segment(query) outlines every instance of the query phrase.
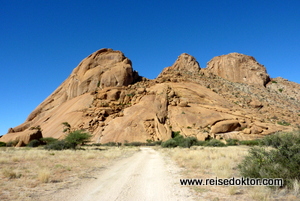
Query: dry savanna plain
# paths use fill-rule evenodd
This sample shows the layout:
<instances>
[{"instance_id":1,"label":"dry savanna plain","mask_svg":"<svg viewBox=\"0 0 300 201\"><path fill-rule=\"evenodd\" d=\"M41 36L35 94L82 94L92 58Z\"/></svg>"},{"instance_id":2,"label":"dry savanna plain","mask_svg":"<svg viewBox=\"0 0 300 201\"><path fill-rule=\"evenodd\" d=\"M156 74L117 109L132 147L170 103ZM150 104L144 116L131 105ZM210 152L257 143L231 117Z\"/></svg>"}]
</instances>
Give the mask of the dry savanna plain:
<instances>
[{"instance_id":1,"label":"dry savanna plain","mask_svg":"<svg viewBox=\"0 0 300 201\"><path fill-rule=\"evenodd\" d=\"M129 159L131 158L137 161L138 157L132 158L136 154L142 160L143 156L139 153L143 152L148 153L149 159L153 156L158 157L165 163L169 165L173 164L179 171L172 177L177 178L197 178L201 179L218 177L223 178L240 177L237 166L248 153L249 147L245 146L211 147L202 147L200 146L188 148L162 148L158 146L150 147L121 147L84 147L85 150L78 150L48 151L39 147L35 148L23 147L19 148L9 147L2 147L0 150L0 166L1 170L0 175L0 200L44 200L58 194L62 195L74 192L85 184L92 183L103 172L119 164L123 164L124 168L134 161ZM193 194L189 199L198 200L299 200L300 189L298 180L294 182L293 189L281 188L272 188L260 186L181 186L179 180L173 184L178 188L186 189ZM167 192L167 188L162 190ZM157 192L149 192L154 194ZM146 172L151 170L146 169Z\"/></svg>"}]
</instances>

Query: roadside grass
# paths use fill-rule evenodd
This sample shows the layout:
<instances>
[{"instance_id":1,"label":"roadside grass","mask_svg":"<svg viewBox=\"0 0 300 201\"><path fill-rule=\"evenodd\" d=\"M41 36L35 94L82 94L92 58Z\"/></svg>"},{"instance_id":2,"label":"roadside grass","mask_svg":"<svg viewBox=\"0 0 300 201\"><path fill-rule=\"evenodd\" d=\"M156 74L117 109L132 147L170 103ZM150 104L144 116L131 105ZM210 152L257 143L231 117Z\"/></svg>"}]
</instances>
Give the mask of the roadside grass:
<instances>
[{"instance_id":1,"label":"roadside grass","mask_svg":"<svg viewBox=\"0 0 300 201\"><path fill-rule=\"evenodd\" d=\"M127 157L139 150L139 148L133 147L100 147L102 148L89 147L84 150L76 150L48 151L41 148L42 147L35 148L21 147L23 148L5 147L1 147L0 150L0 200L32 200L40 195L43 195L52 193L58 189L69 187L73 185L77 185L81 179L91 178L92 173L105 167L115 160L120 158Z\"/></svg>"},{"instance_id":2,"label":"roadside grass","mask_svg":"<svg viewBox=\"0 0 300 201\"><path fill-rule=\"evenodd\" d=\"M246 146L211 147L194 147L194 146L189 149L176 147L171 149L165 149L161 148L156 150L158 150L175 161L182 170L182 174L185 178L192 179L224 178L232 178L230 177L240 178L241 176L237 166L244 158L248 153L250 147ZM191 186L189 187L203 197L209 200L253 200L257 201L266 200L299 200L299 181L294 180L293 189L281 188L270 188L266 186Z\"/></svg>"}]
</instances>

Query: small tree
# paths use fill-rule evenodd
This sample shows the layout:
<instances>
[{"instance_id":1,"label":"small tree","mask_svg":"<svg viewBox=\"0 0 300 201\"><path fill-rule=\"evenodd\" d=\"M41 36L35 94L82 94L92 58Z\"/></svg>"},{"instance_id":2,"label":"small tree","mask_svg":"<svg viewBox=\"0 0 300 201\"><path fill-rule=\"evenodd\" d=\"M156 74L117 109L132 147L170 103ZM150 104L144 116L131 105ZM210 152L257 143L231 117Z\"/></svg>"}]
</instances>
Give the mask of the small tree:
<instances>
[{"instance_id":1,"label":"small tree","mask_svg":"<svg viewBox=\"0 0 300 201\"><path fill-rule=\"evenodd\" d=\"M64 122L62 123L64 127L63 132L65 133L68 132L66 133L71 133L71 126L68 122Z\"/></svg>"},{"instance_id":2,"label":"small tree","mask_svg":"<svg viewBox=\"0 0 300 201\"><path fill-rule=\"evenodd\" d=\"M89 140L92 136L92 135L88 133L83 131L84 130L77 130L72 132L71 132L66 136L65 141L69 143L71 146L71 148L76 149L76 148L78 145L82 145L87 142L89 142Z\"/></svg>"}]
</instances>

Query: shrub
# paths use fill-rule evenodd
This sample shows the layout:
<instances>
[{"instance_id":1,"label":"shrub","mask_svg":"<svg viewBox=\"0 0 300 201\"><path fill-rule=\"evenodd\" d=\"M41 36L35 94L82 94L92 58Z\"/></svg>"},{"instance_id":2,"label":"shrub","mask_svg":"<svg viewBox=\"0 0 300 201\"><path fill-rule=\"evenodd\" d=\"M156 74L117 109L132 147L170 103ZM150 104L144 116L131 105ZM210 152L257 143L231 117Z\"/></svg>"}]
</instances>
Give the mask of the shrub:
<instances>
[{"instance_id":1,"label":"shrub","mask_svg":"<svg viewBox=\"0 0 300 201\"><path fill-rule=\"evenodd\" d=\"M166 148L170 148L177 147L178 146L177 142L173 139L170 139L166 141L161 144L162 147Z\"/></svg>"},{"instance_id":2,"label":"shrub","mask_svg":"<svg viewBox=\"0 0 300 201\"><path fill-rule=\"evenodd\" d=\"M227 146L224 144L224 143L219 140L215 139L214 139L207 141L208 142L204 145L206 146L219 147Z\"/></svg>"},{"instance_id":3,"label":"shrub","mask_svg":"<svg viewBox=\"0 0 300 201\"><path fill-rule=\"evenodd\" d=\"M284 184L291 188L295 179L300 180L300 173L299 169L300 163L300 137L299 132L295 133L278 133L271 136L268 136L262 139L263 144L268 146L272 146L274 148L268 150L263 147L255 147L250 149L248 155L244 159L238 166L242 176L246 177L259 178L281 178L284 180Z\"/></svg>"},{"instance_id":4,"label":"shrub","mask_svg":"<svg viewBox=\"0 0 300 201\"><path fill-rule=\"evenodd\" d=\"M261 141L259 140L245 140L243 141L239 141L239 145L256 146L257 146L261 144Z\"/></svg>"},{"instance_id":5,"label":"shrub","mask_svg":"<svg viewBox=\"0 0 300 201\"><path fill-rule=\"evenodd\" d=\"M101 146L101 143L94 143L90 146Z\"/></svg>"},{"instance_id":6,"label":"shrub","mask_svg":"<svg viewBox=\"0 0 300 201\"><path fill-rule=\"evenodd\" d=\"M21 174L17 174L14 170L7 168L6 169L2 169L2 172L3 176L9 179L13 179L21 177Z\"/></svg>"},{"instance_id":7,"label":"shrub","mask_svg":"<svg viewBox=\"0 0 300 201\"><path fill-rule=\"evenodd\" d=\"M15 141L10 141L6 143L7 148L8 147L12 147L17 145L18 144L18 140L13 140Z\"/></svg>"},{"instance_id":8,"label":"shrub","mask_svg":"<svg viewBox=\"0 0 300 201\"><path fill-rule=\"evenodd\" d=\"M182 135L178 134L177 133L173 139L176 141L177 145L177 146L183 143L184 141L184 137Z\"/></svg>"},{"instance_id":9,"label":"shrub","mask_svg":"<svg viewBox=\"0 0 300 201\"><path fill-rule=\"evenodd\" d=\"M5 142L1 142L0 140L0 147L5 147L6 145L6 143Z\"/></svg>"},{"instance_id":10,"label":"shrub","mask_svg":"<svg viewBox=\"0 0 300 201\"><path fill-rule=\"evenodd\" d=\"M197 146L206 146L207 142L208 141L198 141L197 144Z\"/></svg>"},{"instance_id":11,"label":"shrub","mask_svg":"<svg viewBox=\"0 0 300 201\"><path fill-rule=\"evenodd\" d=\"M300 133L298 130L297 132L291 133L285 133L285 132L273 134L274 135L269 135L261 139L261 144L263 145L270 146L276 148L283 147L281 146L287 147L287 146L289 147L295 144L300 144Z\"/></svg>"},{"instance_id":12,"label":"shrub","mask_svg":"<svg viewBox=\"0 0 300 201\"><path fill-rule=\"evenodd\" d=\"M181 147L188 148L190 148L192 146L197 145L198 141L197 138L193 137L186 137L188 138L183 138L178 145Z\"/></svg>"},{"instance_id":13,"label":"shrub","mask_svg":"<svg viewBox=\"0 0 300 201\"><path fill-rule=\"evenodd\" d=\"M92 136L91 134L87 133L82 130L78 130L74 131L70 133L66 136L65 141L69 143L72 149L77 149L75 148L79 145L82 145L87 142L89 142L89 140Z\"/></svg>"},{"instance_id":14,"label":"shrub","mask_svg":"<svg viewBox=\"0 0 300 201\"><path fill-rule=\"evenodd\" d=\"M162 144L162 141L160 140L158 141L154 141L148 142L144 145L149 146L157 146L158 144L158 146Z\"/></svg>"},{"instance_id":15,"label":"shrub","mask_svg":"<svg viewBox=\"0 0 300 201\"><path fill-rule=\"evenodd\" d=\"M139 142L132 142L130 143L124 143L125 146L141 146L146 144L147 143Z\"/></svg>"},{"instance_id":16,"label":"shrub","mask_svg":"<svg viewBox=\"0 0 300 201\"><path fill-rule=\"evenodd\" d=\"M145 144L147 146L156 146L156 143L154 142L150 142Z\"/></svg>"},{"instance_id":17,"label":"shrub","mask_svg":"<svg viewBox=\"0 0 300 201\"><path fill-rule=\"evenodd\" d=\"M41 144L39 140L33 139L35 140L32 140L25 146L30 147L37 147Z\"/></svg>"},{"instance_id":18,"label":"shrub","mask_svg":"<svg viewBox=\"0 0 300 201\"><path fill-rule=\"evenodd\" d=\"M44 183L48 183L50 181L50 177L51 173L50 170L46 169L43 169L39 170L38 174L38 178L40 182Z\"/></svg>"},{"instance_id":19,"label":"shrub","mask_svg":"<svg viewBox=\"0 0 300 201\"><path fill-rule=\"evenodd\" d=\"M227 142L226 145L229 146L234 146L238 145L239 140L237 139L231 139L231 138L225 141Z\"/></svg>"},{"instance_id":20,"label":"shrub","mask_svg":"<svg viewBox=\"0 0 300 201\"><path fill-rule=\"evenodd\" d=\"M51 143L44 146L45 149L50 150L59 150L70 149L72 147L69 143L64 140L58 140L56 141Z\"/></svg>"},{"instance_id":21,"label":"shrub","mask_svg":"<svg viewBox=\"0 0 300 201\"><path fill-rule=\"evenodd\" d=\"M103 146L117 146L117 143L115 142L110 142L103 144ZM126 144L126 143L125 142L125 144Z\"/></svg>"},{"instance_id":22,"label":"shrub","mask_svg":"<svg viewBox=\"0 0 300 201\"><path fill-rule=\"evenodd\" d=\"M41 138L40 141L45 144L48 144L58 141L58 139L50 137L45 137L47 138Z\"/></svg>"},{"instance_id":23,"label":"shrub","mask_svg":"<svg viewBox=\"0 0 300 201\"><path fill-rule=\"evenodd\" d=\"M171 137L174 138L180 135L180 131L172 131L172 133Z\"/></svg>"}]
</instances>

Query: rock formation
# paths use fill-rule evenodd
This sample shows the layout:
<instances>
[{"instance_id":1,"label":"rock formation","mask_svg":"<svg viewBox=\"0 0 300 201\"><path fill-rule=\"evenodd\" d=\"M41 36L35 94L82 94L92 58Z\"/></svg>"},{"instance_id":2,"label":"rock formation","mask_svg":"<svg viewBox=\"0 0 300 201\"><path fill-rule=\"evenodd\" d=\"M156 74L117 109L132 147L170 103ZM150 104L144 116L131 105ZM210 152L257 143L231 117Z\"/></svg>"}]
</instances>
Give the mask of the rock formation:
<instances>
[{"instance_id":1,"label":"rock formation","mask_svg":"<svg viewBox=\"0 0 300 201\"><path fill-rule=\"evenodd\" d=\"M223 78L233 82L237 82L249 84L254 84L264 86L269 82L270 78L266 71L265 67L257 62L253 57L237 53L231 53L227 55L218 56L209 61L207 65L207 70Z\"/></svg>"},{"instance_id":2,"label":"rock formation","mask_svg":"<svg viewBox=\"0 0 300 201\"><path fill-rule=\"evenodd\" d=\"M220 139L236 138L241 139L254 139L283 130L289 130L299 127L300 101L300 85L280 78L270 79L266 72L265 68L252 57L236 53L213 58L205 69L201 69L195 58L185 53L179 56L173 65L164 69L156 79L150 80L141 77L132 68L131 62L122 52L109 49L102 49L87 57L76 67L68 78L44 101L30 114L24 123L14 128L9 129L9 133L3 136L0 140L6 142L19 139L19 145L27 144L31 139L42 137L33 134L30 128L40 126L44 137L64 138L62 122L67 122L75 129L84 129L93 134L93 141L98 143L136 141L144 142L148 140L166 140L172 137L172 132L178 131L185 136L193 136L203 141L209 137Z\"/></svg>"}]
</instances>

